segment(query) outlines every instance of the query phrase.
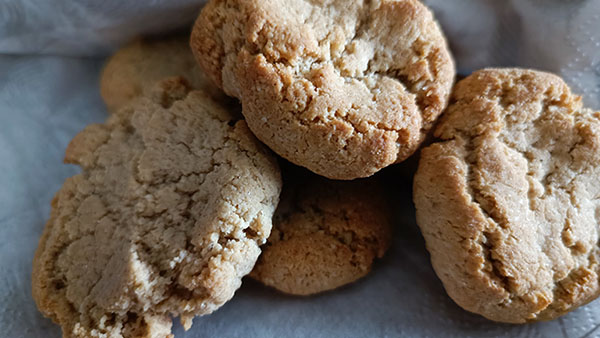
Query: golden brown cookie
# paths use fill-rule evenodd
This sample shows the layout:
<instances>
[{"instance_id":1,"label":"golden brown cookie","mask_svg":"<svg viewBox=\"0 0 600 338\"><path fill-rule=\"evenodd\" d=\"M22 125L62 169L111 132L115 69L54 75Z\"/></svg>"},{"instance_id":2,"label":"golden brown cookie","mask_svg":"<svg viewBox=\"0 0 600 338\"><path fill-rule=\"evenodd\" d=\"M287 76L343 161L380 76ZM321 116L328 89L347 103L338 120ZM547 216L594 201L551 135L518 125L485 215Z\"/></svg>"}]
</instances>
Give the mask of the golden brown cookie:
<instances>
[{"instance_id":1,"label":"golden brown cookie","mask_svg":"<svg viewBox=\"0 0 600 338\"><path fill-rule=\"evenodd\" d=\"M548 73L518 69L489 69L476 72L457 84L449 107L435 131L438 141L423 150L414 183L414 200L417 210L417 220L425 238L432 262L449 295L462 307L496 321L515 323L552 319L589 302L599 295L599 247L598 219L600 212L600 114L584 108L580 100L559 77Z\"/></svg>"},{"instance_id":2,"label":"golden brown cookie","mask_svg":"<svg viewBox=\"0 0 600 338\"><path fill-rule=\"evenodd\" d=\"M170 335L171 316L180 316L185 327L190 327L193 316L211 313L231 298L240 285L242 277L250 272L271 229L272 215L277 204L281 184L278 166L268 150L254 138L243 121L235 121L230 114L201 91L188 91L183 79L171 80L169 86L163 86L171 100L159 102L144 98L135 101L129 114L113 114L105 124L90 125L77 135L68 146L65 161L82 166L82 173L68 179L52 201L52 210L36 252L33 264L33 296L40 310L62 326L64 337L165 337Z\"/></svg>"},{"instance_id":3,"label":"golden brown cookie","mask_svg":"<svg viewBox=\"0 0 600 338\"><path fill-rule=\"evenodd\" d=\"M372 179L349 182L331 181L312 174L302 174L285 180L282 198L273 218L273 230L267 242L262 248L262 253L250 276L263 283L286 293L298 295L308 295L333 289L355 281L368 273L375 258L381 258L389 247L391 240L391 221L386 200L382 191Z\"/></svg>"},{"instance_id":4,"label":"golden brown cookie","mask_svg":"<svg viewBox=\"0 0 600 338\"><path fill-rule=\"evenodd\" d=\"M203 73L197 65L191 52L187 36L172 36L161 38L148 38L138 39L117 51L107 62L101 74L100 86L101 94L110 112L114 112L145 92L159 81L167 77L181 76L187 79L193 88L204 90L212 96L214 100L221 101L226 97Z\"/></svg>"},{"instance_id":5,"label":"golden brown cookie","mask_svg":"<svg viewBox=\"0 0 600 338\"><path fill-rule=\"evenodd\" d=\"M240 99L248 125L258 138L283 157L320 175L335 179L351 179L369 176L383 168L406 159L414 152L446 105L453 81L455 70L445 39L431 12L417 0L335 1L281 0L212 0L203 9L195 24L190 41L193 52L206 74L228 94Z\"/></svg>"}]
</instances>

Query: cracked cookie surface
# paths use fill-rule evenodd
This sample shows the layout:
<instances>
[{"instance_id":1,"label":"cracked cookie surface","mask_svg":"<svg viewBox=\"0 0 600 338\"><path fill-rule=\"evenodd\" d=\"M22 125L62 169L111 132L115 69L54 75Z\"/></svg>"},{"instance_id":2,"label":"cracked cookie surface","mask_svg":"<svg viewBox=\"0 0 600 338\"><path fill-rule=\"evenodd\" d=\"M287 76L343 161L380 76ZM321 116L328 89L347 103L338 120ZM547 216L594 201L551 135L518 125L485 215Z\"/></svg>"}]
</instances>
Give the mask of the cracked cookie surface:
<instances>
[{"instance_id":1,"label":"cracked cookie surface","mask_svg":"<svg viewBox=\"0 0 600 338\"><path fill-rule=\"evenodd\" d=\"M170 337L171 316L180 316L184 326L189 328L193 316L211 313L231 298L240 285L242 277L250 272L270 231L273 212L278 202L281 180L277 163L270 153L251 133L243 121L239 121L201 91L189 91L182 79L170 79L165 94L170 100L156 101L143 97L127 108L127 113L113 114L105 124L90 125L75 137L67 148L65 162L81 165L82 173L67 179L53 200L50 218L46 225L33 262L33 296L40 310L62 326L64 337Z\"/></svg>"},{"instance_id":2,"label":"cracked cookie surface","mask_svg":"<svg viewBox=\"0 0 600 338\"><path fill-rule=\"evenodd\" d=\"M159 81L167 77L182 76L196 89L204 90L214 99L220 102L226 97L199 68L190 49L188 36L177 36L161 37L163 38L140 38L120 49L108 60L102 71L100 82L100 89L101 95L110 112L114 112L153 87Z\"/></svg>"},{"instance_id":3,"label":"cracked cookie surface","mask_svg":"<svg viewBox=\"0 0 600 338\"><path fill-rule=\"evenodd\" d=\"M489 69L476 72L457 84L449 106L435 132L438 142L423 150L414 185L414 200L417 210L417 221L424 235L434 268L450 296L462 307L496 321L515 323L552 319L589 302L599 295L599 246L598 220L600 208L600 113L584 108L580 100L559 77L548 73L517 69Z\"/></svg>"},{"instance_id":4,"label":"cracked cookie surface","mask_svg":"<svg viewBox=\"0 0 600 338\"><path fill-rule=\"evenodd\" d=\"M369 273L374 260L383 256L391 242L391 220L387 203L382 190L373 179L349 182L331 181L312 174L303 173L285 179L281 200L273 219L273 230L267 242L262 248L262 253L250 276L264 284L286 293L298 295L308 295L334 289L353 282Z\"/></svg>"},{"instance_id":5,"label":"cracked cookie surface","mask_svg":"<svg viewBox=\"0 0 600 338\"><path fill-rule=\"evenodd\" d=\"M361 1L339 0L252 0L212 0L205 6L195 24L190 41L193 52L202 68L227 94L240 99L248 125L258 138L283 157L320 175L335 179L350 179L369 176L389 165L404 160L415 151L445 106L453 81L455 69L444 38L430 11L417 0L383 0Z\"/></svg>"}]
</instances>

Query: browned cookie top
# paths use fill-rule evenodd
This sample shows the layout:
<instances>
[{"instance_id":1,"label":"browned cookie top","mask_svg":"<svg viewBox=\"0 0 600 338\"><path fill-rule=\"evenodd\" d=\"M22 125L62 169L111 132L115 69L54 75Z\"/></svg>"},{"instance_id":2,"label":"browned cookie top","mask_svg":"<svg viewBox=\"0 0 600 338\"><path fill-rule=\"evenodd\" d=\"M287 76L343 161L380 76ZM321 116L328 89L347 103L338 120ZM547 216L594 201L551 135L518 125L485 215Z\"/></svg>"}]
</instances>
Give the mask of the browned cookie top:
<instances>
[{"instance_id":1,"label":"browned cookie top","mask_svg":"<svg viewBox=\"0 0 600 338\"><path fill-rule=\"evenodd\" d=\"M271 229L271 219L278 200L281 184L278 166L268 150L255 139L243 121L238 121L201 91L189 91L181 79L170 79L167 86L161 86L170 100L155 101L146 97L136 100L127 114L113 114L105 124L90 125L73 139L66 152L66 162L81 165L82 173L68 179L53 200L51 212L33 262L33 296L40 310L62 326L64 337L164 337L170 333L171 316L181 316L184 326L189 327L193 316L212 312L233 296L243 276L250 272Z\"/></svg>"},{"instance_id":2,"label":"browned cookie top","mask_svg":"<svg viewBox=\"0 0 600 338\"><path fill-rule=\"evenodd\" d=\"M316 173L333 179L350 179L369 176L386 166L403 160L413 153L445 106L453 82L454 66L442 34L430 11L417 0L383 0L363 1L341 0L213 0L206 5L195 24L191 39L191 47L202 68L228 94L240 99L249 126L258 138L283 157Z\"/></svg>"},{"instance_id":3,"label":"browned cookie top","mask_svg":"<svg viewBox=\"0 0 600 338\"><path fill-rule=\"evenodd\" d=\"M371 179L349 182L331 181L312 174L302 174L293 176L285 180L281 201L273 217L273 230L254 269L249 275L265 284L287 293L299 295L308 295L333 289L352 282L366 275L370 271L374 258L381 258L391 243L391 221L387 201L377 181Z\"/></svg>"},{"instance_id":4,"label":"browned cookie top","mask_svg":"<svg viewBox=\"0 0 600 338\"><path fill-rule=\"evenodd\" d=\"M600 114L582 107L581 101L560 78L551 74L522 69L489 69L476 72L457 84L449 107L436 130L438 142L423 150L414 185L414 199L417 210L417 221L423 232L435 270L452 298L463 307L493 320L516 323L552 319L596 298L600 292L598 232L600 209Z\"/></svg>"}]
</instances>

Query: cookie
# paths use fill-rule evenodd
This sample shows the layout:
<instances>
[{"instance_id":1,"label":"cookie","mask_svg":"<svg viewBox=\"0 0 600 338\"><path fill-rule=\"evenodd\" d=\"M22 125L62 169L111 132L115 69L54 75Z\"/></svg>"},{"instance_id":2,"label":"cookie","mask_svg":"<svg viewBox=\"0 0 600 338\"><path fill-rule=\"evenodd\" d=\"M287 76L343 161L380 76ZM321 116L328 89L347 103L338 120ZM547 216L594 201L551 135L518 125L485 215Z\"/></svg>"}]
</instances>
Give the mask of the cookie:
<instances>
[{"instance_id":1,"label":"cookie","mask_svg":"<svg viewBox=\"0 0 600 338\"><path fill-rule=\"evenodd\" d=\"M383 168L406 159L414 152L446 105L453 81L455 70L445 39L431 12L417 0L337 1L277 0L212 0L203 9L193 28L190 44L198 62L207 75L229 95L240 98L248 125L258 138L281 156L320 175L334 179L351 179L369 176Z\"/></svg>"},{"instance_id":2,"label":"cookie","mask_svg":"<svg viewBox=\"0 0 600 338\"><path fill-rule=\"evenodd\" d=\"M414 180L414 200L417 211L417 221L424 235L434 268L449 294L461 307L496 321L514 323L553 319L591 301L599 295L599 247L598 219L600 213L600 113L583 107L581 101L558 76L537 71L517 69L488 69L476 72L456 85L449 107L435 131L438 141L422 151L419 167Z\"/></svg>"},{"instance_id":3,"label":"cookie","mask_svg":"<svg viewBox=\"0 0 600 338\"><path fill-rule=\"evenodd\" d=\"M375 258L381 258L389 247L391 240L391 222L386 200L382 191L373 180L362 180L350 182L330 181L311 174L303 174L285 180L282 198L273 218L273 230L267 242L262 248L262 253L250 276L263 283L288 294L301 295L309 295L333 289L355 281L368 274Z\"/></svg>"},{"instance_id":4,"label":"cookie","mask_svg":"<svg viewBox=\"0 0 600 338\"><path fill-rule=\"evenodd\" d=\"M181 76L186 78L194 88L201 89L210 94L215 100L220 101L226 97L203 73L198 67L190 50L187 36L170 36L172 37L138 39L117 51L107 62L102 72L100 81L101 95L110 112L114 112L151 88L159 81L167 77Z\"/></svg>"},{"instance_id":5,"label":"cookie","mask_svg":"<svg viewBox=\"0 0 600 338\"><path fill-rule=\"evenodd\" d=\"M278 165L268 150L254 138L244 121L235 121L230 114L201 91L184 90L187 86L181 78L164 87L171 100L160 102L141 98L132 105L130 114L112 114L105 124L90 125L74 138L67 148L65 162L81 165L82 173L68 179L52 201L52 210L36 252L33 264L33 296L40 310L62 326L64 337L165 337L170 335L171 316L180 316L184 326L189 329L193 316L211 313L231 298L240 285L242 277L250 272L271 229L271 223L281 187Z\"/></svg>"}]
</instances>

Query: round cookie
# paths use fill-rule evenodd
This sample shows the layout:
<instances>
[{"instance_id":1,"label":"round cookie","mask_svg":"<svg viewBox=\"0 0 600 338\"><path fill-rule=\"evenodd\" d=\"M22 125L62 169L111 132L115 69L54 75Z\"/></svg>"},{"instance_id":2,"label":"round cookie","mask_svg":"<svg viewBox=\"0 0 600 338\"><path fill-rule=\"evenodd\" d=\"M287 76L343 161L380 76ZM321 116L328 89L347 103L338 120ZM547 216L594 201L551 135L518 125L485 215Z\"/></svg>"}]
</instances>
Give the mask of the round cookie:
<instances>
[{"instance_id":1,"label":"round cookie","mask_svg":"<svg viewBox=\"0 0 600 338\"><path fill-rule=\"evenodd\" d=\"M281 180L277 163L270 153L251 133L243 121L235 121L230 114L201 91L189 91L181 78L168 80L169 86L162 86L170 100L158 102L142 97L126 108L132 111L127 114L113 114L106 123L88 126L72 140L67 149L65 161L82 166L82 173L68 179L52 201L52 210L36 252L33 264L33 296L40 310L62 326L64 337L165 337L170 335L171 316L180 316L184 327L189 328L193 316L211 313L231 298L240 285L242 277L250 272L271 229L273 213L278 202Z\"/></svg>"},{"instance_id":2,"label":"round cookie","mask_svg":"<svg viewBox=\"0 0 600 338\"><path fill-rule=\"evenodd\" d=\"M454 64L441 31L429 10L417 0L380 0L376 1L326 0L212 0L203 9L194 26L190 42L194 55L207 75L229 95L240 98L248 125L258 138L281 156L318 174L333 179L351 179L370 176L382 168L401 161L413 154L447 103L455 72Z\"/></svg>"},{"instance_id":3,"label":"round cookie","mask_svg":"<svg viewBox=\"0 0 600 338\"><path fill-rule=\"evenodd\" d=\"M382 191L373 180L346 182L330 181L311 174L285 181L281 200L273 219L273 230L267 242L262 248L262 253L250 276L258 281L286 293L297 295L309 295L333 289L355 281L368 273L375 258L381 258L387 250L391 242L391 222L386 200Z\"/></svg>"},{"instance_id":4,"label":"round cookie","mask_svg":"<svg viewBox=\"0 0 600 338\"><path fill-rule=\"evenodd\" d=\"M419 167L414 180L414 200L417 211L417 220L425 238L434 268L449 294L461 307L496 321L516 323L553 319L596 298L600 294L599 275L598 220L600 209L600 113L583 108L580 97L572 94L567 85L557 76L537 71L517 69L488 69L476 72L457 84L450 104L435 132L438 141L422 151Z\"/></svg>"},{"instance_id":5,"label":"round cookie","mask_svg":"<svg viewBox=\"0 0 600 338\"><path fill-rule=\"evenodd\" d=\"M226 97L203 73L197 65L191 52L187 36L173 36L162 38L146 38L138 39L117 51L108 61L104 67L101 76L100 85L101 95L110 112L114 112L145 92L159 81L167 77L181 76L186 78L194 88L203 90L210 94L214 100L221 101Z\"/></svg>"}]
</instances>

